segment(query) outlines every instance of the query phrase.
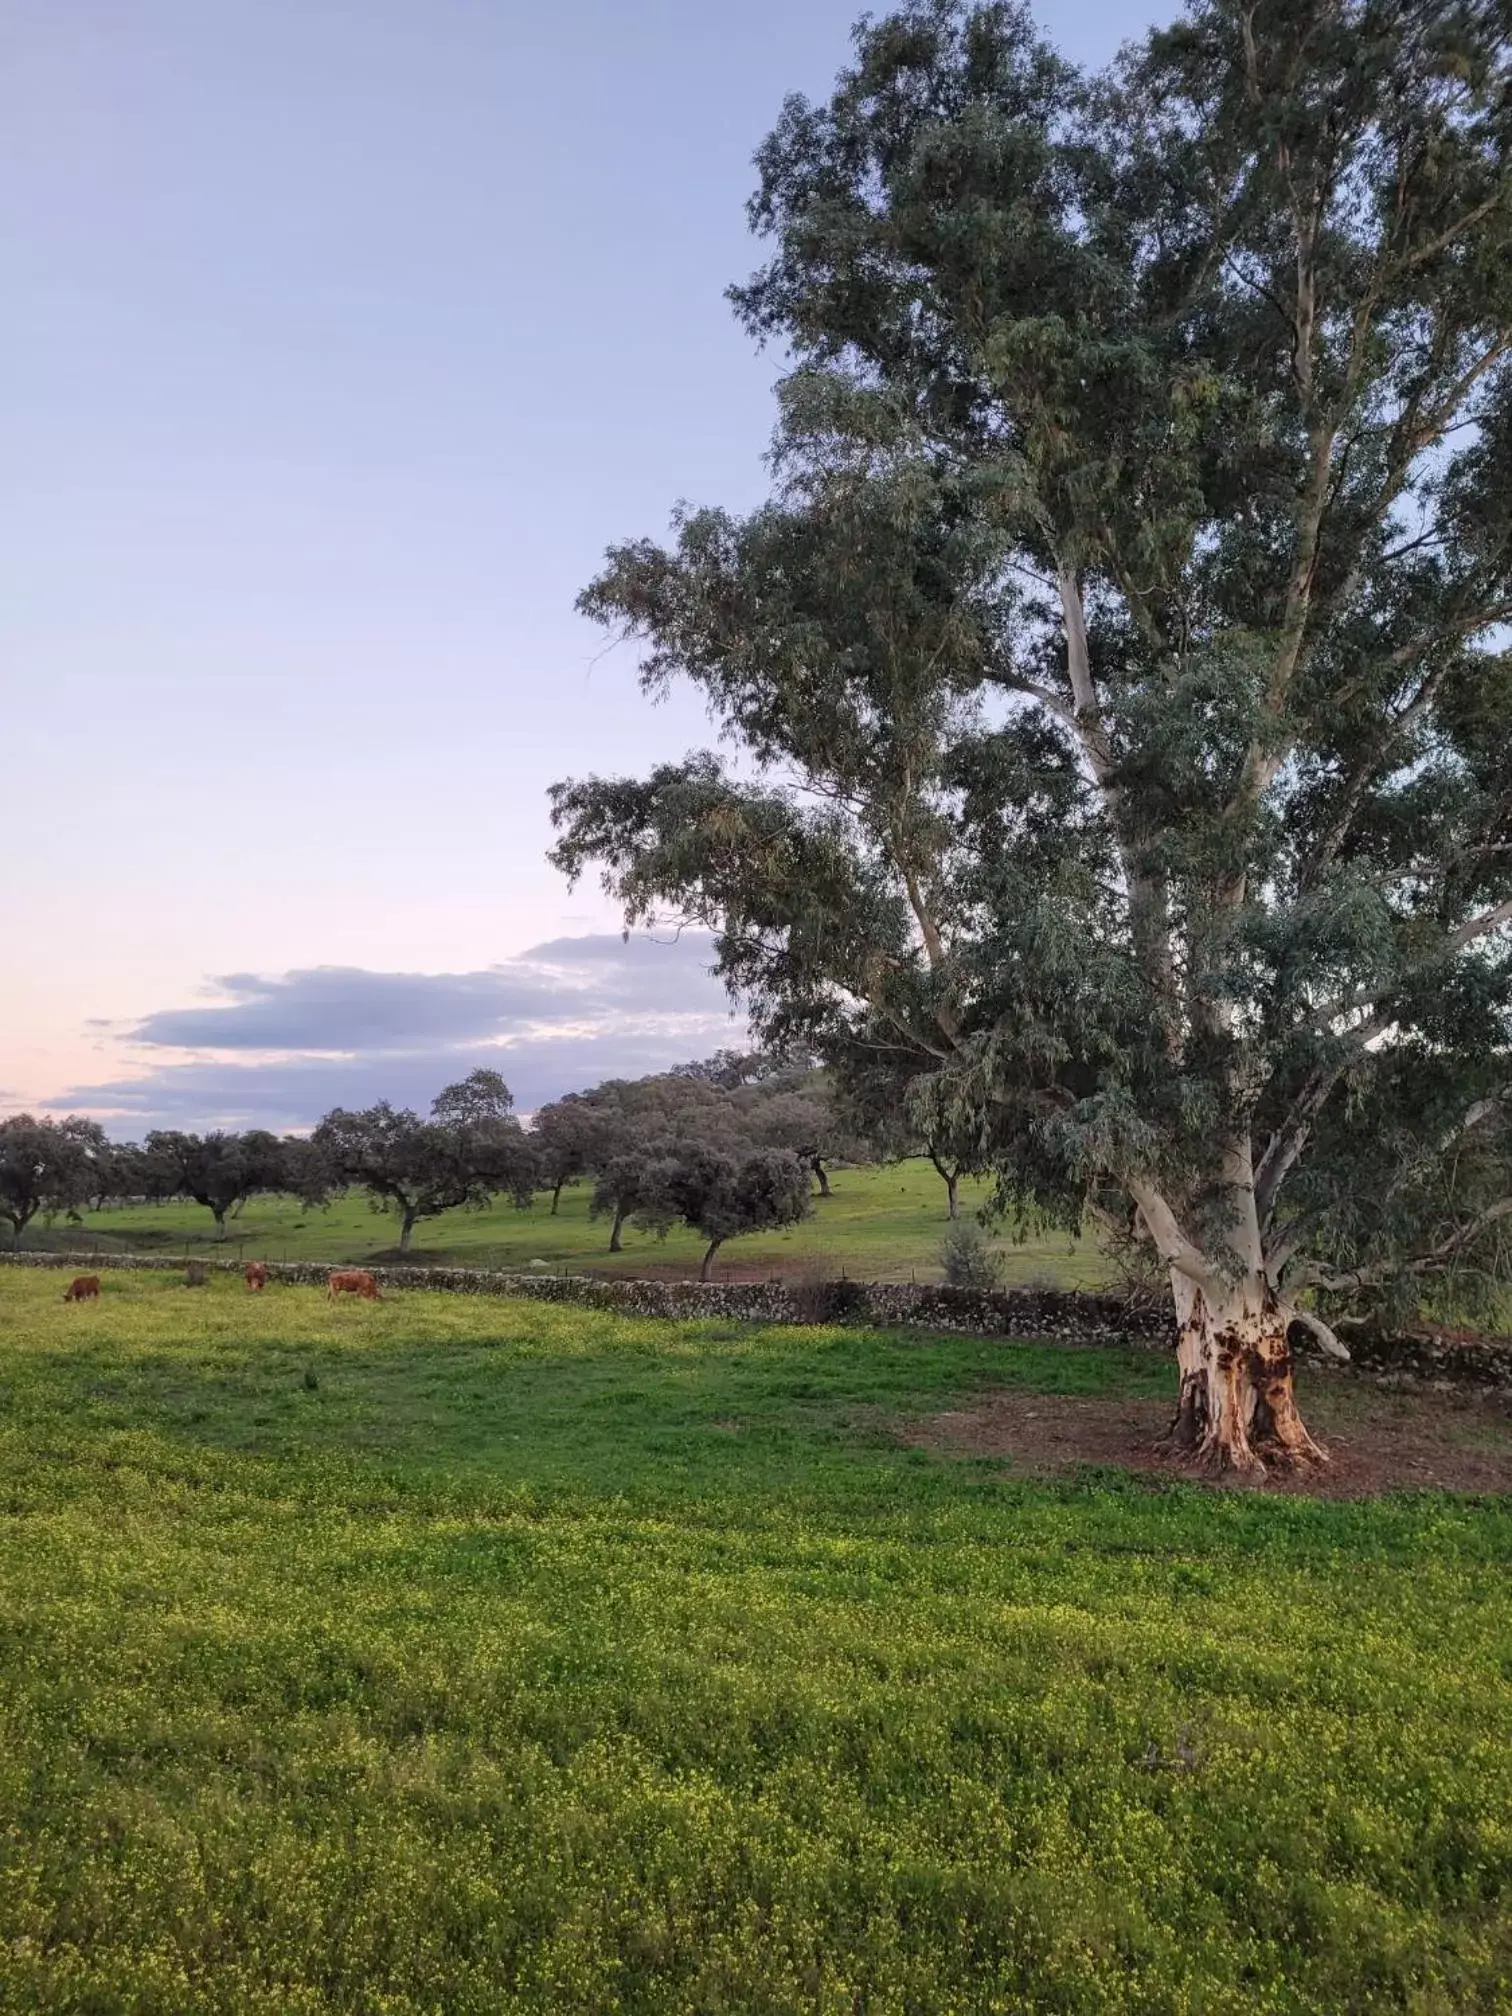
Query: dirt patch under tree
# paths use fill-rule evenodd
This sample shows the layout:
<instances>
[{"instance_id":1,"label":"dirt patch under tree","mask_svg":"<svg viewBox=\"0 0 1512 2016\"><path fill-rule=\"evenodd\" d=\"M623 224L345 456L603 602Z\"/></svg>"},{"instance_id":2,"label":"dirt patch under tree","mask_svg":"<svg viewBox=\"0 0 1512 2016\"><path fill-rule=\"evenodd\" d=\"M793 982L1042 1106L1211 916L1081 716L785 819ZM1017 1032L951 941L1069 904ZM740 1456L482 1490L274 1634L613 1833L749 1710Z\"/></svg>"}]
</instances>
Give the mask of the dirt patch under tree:
<instances>
[{"instance_id":1,"label":"dirt patch under tree","mask_svg":"<svg viewBox=\"0 0 1512 2016\"><path fill-rule=\"evenodd\" d=\"M1441 1489L1478 1494L1512 1491L1512 1403L1498 1398L1465 1399L1437 1393L1400 1393L1354 1384L1310 1388L1303 1401L1307 1421L1332 1458L1323 1470L1225 1480L1231 1487L1335 1498L1363 1497L1389 1491ZM1158 1447L1173 1412L1168 1402L1014 1392L982 1397L959 1409L895 1424L900 1439L911 1445L961 1457L1004 1459L1015 1471L1041 1476L1067 1475L1086 1465L1109 1466L1167 1478L1183 1475L1179 1465Z\"/></svg>"}]
</instances>

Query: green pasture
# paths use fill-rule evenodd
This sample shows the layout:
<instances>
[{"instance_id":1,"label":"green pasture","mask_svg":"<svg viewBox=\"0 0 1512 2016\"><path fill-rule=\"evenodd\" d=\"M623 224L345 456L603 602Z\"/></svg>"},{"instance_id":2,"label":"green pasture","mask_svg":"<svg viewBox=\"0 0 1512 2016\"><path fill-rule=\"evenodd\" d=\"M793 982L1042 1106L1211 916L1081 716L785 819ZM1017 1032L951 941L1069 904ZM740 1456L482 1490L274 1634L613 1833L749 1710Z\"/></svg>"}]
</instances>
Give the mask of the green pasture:
<instances>
[{"instance_id":1,"label":"green pasture","mask_svg":"<svg viewBox=\"0 0 1512 2016\"><path fill-rule=\"evenodd\" d=\"M1494 2012L1512 2007L1512 1506L1423 1495L1339 1504L1148 1486L1111 1471L1056 1485L903 1447L892 1427L993 1387L1118 1395L1164 1391L1170 1368L1154 1357L839 1330L660 1324L541 1305L398 1293L382 1305L328 1304L318 1291L112 1274L99 1305L63 1306L56 1273L0 1269L0 2008L13 2011L474 2016L748 2016L1061 2012Z\"/></svg>"},{"instance_id":2,"label":"green pasture","mask_svg":"<svg viewBox=\"0 0 1512 2016\"><path fill-rule=\"evenodd\" d=\"M788 1231L732 1241L721 1254L716 1272L752 1265L882 1280L939 1279L939 1244L948 1227L944 1184L926 1160L886 1167L843 1169L832 1175L832 1197L816 1197L813 1218ZM394 1218L373 1212L365 1197L355 1192L324 1209L304 1213L288 1199L252 1199L219 1243L210 1212L189 1202L88 1213L81 1224L36 1225L25 1243L79 1250L186 1253L223 1251L251 1258L359 1262L392 1250L397 1234ZM524 1213L501 1201L484 1212L453 1211L416 1226L414 1249L441 1263L522 1270L534 1259L574 1271L587 1267L635 1274L649 1262L697 1264L705 1243L689 1230L674 1231L665 1240L626 1226L622 1255L608 1254L609 1220L589 1218L590 1185L564 1190L556 1217L545 1193ZM1018 1241L1006 1233L999 1238L1007 1282L1074 1287L1101 1285L1107 1267L1094 1247L1059 1234ZM988 1183L961 1183L962 1214L974 1212L990 1193Z\"/></svg>"}]
</instances>

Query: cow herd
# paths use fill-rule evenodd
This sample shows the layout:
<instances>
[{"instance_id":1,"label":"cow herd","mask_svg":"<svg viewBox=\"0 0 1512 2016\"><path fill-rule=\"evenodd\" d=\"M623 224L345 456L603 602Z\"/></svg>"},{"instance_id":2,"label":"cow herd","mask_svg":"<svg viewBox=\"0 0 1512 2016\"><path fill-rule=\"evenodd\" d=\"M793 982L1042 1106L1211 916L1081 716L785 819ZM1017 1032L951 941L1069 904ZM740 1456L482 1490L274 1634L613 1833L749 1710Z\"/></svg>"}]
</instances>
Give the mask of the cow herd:
<instances>
[{"instance_id":1,"label":"cow herd","mask_svg":"<svg viewBox=\"0 0 1512 2016\"><path fill-rule=\"evenodd\" d=\"M332 1272L328 1278L328 1298L333 1301L341 1294L353 1294L362 1299L377 1301L382 1300L375 1278L369 1271L358 1269L340 1269ZM80 1275L75 1278L64 1293L63 1301L73 1303L99 1299L101 1292L100 1276L96 1275ZM266 1263L254 1261L247 1265L244 1278L249 1291L259 1292L267 1286L270 1272Z\"/></svg>"}]
</instances>

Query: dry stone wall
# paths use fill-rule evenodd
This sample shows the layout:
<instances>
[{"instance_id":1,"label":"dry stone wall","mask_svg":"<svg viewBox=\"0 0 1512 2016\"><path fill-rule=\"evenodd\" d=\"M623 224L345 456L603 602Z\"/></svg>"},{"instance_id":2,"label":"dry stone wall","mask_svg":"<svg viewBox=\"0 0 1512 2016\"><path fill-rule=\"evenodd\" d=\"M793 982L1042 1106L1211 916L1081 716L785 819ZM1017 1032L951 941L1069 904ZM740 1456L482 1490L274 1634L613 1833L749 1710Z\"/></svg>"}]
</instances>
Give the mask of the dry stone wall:
<instances>
[{"instance_id":1,"label":"dry stone wall","mask_svg":"<svg viewBox=\"0 0 1512 2016\"><path fill-rule=\"evenodd\" d=\"M1087 1343L1119 1342L1161 1344L1171 1342L1170 1323L1158 1313L1134 1310L1116 1296L1037 1290L981 1292L944 1286L833 1281L810 1283L709 1283L495 1272L477 1269L424 1266L375 1266L368 1269L381 1287L510 1297L567 1303L642 1316L683 1319L711 1318L783 1323L852 1323L870 1327L916 1326L933 1330ZM189 1262L164 1256L90 1255L21 1252L0 1255L0 1261L18 1266L183 1272ZM268 1262L269 1280L324 1287L333 1263ZM238 1275L246 1263L231 1259L202 1262L193 1262Z\"/></svg>"},{"instance_id":2,"label":"dry stone wall","mask_svg":"<svg viewBox=\"0 0 1512 2016\"><path fill-rule=\"evenodd\" d=\"M1115 1344L1163 1350L1175 1347L1170 1316L1112 1295L1035 1289L978 1291L948 1286L838 1281L806 1283L716 1283L508 1273L459 1267L371 1267L379 1287L541 1300L653 1318L736 1320L772 1323L843 1323L872 1328L913 1327L931 1331L1088 1345ZM1417 1333L1351 1339L1352 1370L1383 1383L1419 1383L1512 1394L1512 1340L1453 1340ZM0 1264L102 1272L123 1269L183 1274L188 1262L159 1256L24 1253L0 1253ZM269 1280L324 1287L332 1263L269 1262ZM241 1273L244 1262L228 1259L203 1263L221 1272ZM1308 1355L1307 1333L1294 1333L1300 1355Z\"/></svg>"}]
</instances>

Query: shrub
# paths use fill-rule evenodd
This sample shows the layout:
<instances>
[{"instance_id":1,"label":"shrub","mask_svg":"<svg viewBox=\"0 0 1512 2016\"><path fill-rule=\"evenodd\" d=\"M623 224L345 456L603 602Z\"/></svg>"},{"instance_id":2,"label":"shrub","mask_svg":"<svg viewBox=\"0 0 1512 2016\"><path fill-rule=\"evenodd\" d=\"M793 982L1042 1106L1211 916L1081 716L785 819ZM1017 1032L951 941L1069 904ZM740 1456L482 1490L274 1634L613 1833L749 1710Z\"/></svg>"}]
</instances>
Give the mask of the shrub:
<instances>
[{"instance_id":1,"label":"shrub","mask_svg":"<svg viewBox=\"0 0 1512 2016\"><path fill-rule=\"evenodd\" d=\"M787 1283L787 1298L794 1320L813 1325L866 1321L869 1311L867 1291L864 1284L844 1278L811 1277Z\"/></svg>"},{"instance_id":2,"label":"shrub","mask_svg":"<svg viewBox=\"0 0 1512 2016\"><path fill-rule=\"evenodd\" d=\"M989 1240L979 1224L973 1220L962 1220L952 1225L942 1241L939 1250L946 1282L951 1286L982 1291L992 1291L1001 1285L1003 1270L1002 1257Z\"/></svg>"}]
</instances>

